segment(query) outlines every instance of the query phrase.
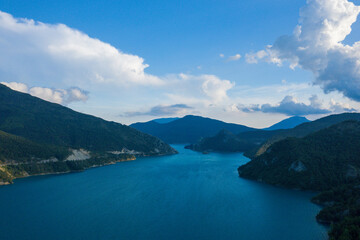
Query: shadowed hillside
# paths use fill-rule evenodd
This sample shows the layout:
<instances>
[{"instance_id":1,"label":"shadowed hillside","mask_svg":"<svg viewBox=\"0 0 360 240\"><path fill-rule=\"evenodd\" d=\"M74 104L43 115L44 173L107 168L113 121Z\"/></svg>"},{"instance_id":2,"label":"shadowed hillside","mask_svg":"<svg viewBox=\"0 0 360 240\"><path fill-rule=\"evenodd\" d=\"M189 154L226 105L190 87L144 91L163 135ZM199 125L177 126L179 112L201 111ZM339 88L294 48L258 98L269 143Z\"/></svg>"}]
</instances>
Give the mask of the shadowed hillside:
<instances>
[{"instance_id":1,"label":"shadowed hillside","mask_svg":"<svg viewBox=\"0 0 360 240\"><path fill-rule=\"evenodd\" d=\"M196 116L189 115L179 119L175 120L168 123L163 124L153 121L142 123L137 123L130 125L132 127L149 134L157 137L168 143L195 143L199 140L204 137L208 137L213 136L219 132L219 131L224 129L236 134L241 132L252 131L257 129L247 127L242 125L227 123L217 120Z\"/></svg>"}]
</instances>

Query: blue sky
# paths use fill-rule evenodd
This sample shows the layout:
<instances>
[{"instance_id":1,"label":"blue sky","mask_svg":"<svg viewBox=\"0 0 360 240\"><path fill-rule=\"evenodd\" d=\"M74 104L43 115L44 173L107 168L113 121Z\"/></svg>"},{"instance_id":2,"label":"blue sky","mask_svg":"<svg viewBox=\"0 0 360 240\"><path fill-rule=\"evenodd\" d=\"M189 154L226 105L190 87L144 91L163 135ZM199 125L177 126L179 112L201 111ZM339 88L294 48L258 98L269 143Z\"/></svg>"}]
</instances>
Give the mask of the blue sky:
<instances>
[{"instance_id":1,"label":"blue sky","mask_svg":"<svg viewBox=\"0 0 360 240\"><path fill-rule=\"evenodd\" d=\"M0 57L0 80L17 89L48 100L66 105L76 110L128 124L132 122L149 120L155 118L181 116L188 114L196 114L257 127L263 127L297 113L313 119L326 114L360 110L359 99L356 93L360 84L357 74L358 66L348 69L331 59L343 56L345 62L355 59L359 56L353 44L360 39L360 24L356 22L357 8L346 0L283 0L266 1L254 0L231 1L227 0L215 1L82 1L39 1L0 0L0 11L8 16L9 21L3 21L0 37L0 48L10 55ZM320 38L329 46L314 57L311 50L305 54L289 50L286 46L298 44L300 48L307 44L315 49L318 44L304 39L308 36L316 38L320 31L327 30L326 26L312 27L319 19L332 21L340 30L352 26L351 33L345 33L346 39L339 33L339 37L332 46L325 37ZM303 29L312 29L317 32L304 31L302 41L276 41L283 35L292 35L298 24L304 24ZM333 69L345 69L346 73L334 73L323 67L314 67L314 60L333 64ZM343 54L343 47L333 54L334 46L339 43L354 48L351 56ZM311 17L301 17L310 20L308 24L299 22L301 7L308 7ZM311 6L325 6L324 14L311 12ZM126 73L128 69L141 72L135 77ZM253 55L265 49L269 55ZM20 18L33 19L35 23L24 22ZM47 27L40 28L37 22L45 23ZM339 13L344 14L345 18L337 19ZM289 68L289 63L297 66L293 69ZM336 76L348 76L344 80ZM114 61L118 64L108 68ZM346 6L342 12L339 6ZM266 47L275 43L275 47ZM114 53L115 48L120 54Z\"/></svg>"}]
</instances>

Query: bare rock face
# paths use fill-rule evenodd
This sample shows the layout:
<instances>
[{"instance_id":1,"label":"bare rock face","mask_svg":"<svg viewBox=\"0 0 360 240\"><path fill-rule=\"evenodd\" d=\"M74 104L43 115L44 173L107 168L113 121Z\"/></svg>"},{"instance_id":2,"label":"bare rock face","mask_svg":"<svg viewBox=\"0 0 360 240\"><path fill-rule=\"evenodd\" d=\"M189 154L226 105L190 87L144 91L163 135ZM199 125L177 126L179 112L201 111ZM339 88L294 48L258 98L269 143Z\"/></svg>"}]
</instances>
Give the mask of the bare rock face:
<instances>
[{"instance_id":1,"label":"bare rock face","mask_svg":"<svg viewBox=\"0 0 360 240\"><path fill-rule=\"evenodd\" d=\"M72 154L66 158L66 161L71 161L86 160L91 158L90 152L83 149L78 149L80 150L72 150Z\"/></svg>"},{"instance_id":2,"label":"bare rock face","mask_svg":"<svg viewBox=\"0 0 360 240\"><path fill-rule=\"evenodd\" d=\"M307 169L305 165L300 161L296 161L292 163L288 170L291 171L291 170L299 173L302 172L306 171Z\"/></svg>"}]
</instances>

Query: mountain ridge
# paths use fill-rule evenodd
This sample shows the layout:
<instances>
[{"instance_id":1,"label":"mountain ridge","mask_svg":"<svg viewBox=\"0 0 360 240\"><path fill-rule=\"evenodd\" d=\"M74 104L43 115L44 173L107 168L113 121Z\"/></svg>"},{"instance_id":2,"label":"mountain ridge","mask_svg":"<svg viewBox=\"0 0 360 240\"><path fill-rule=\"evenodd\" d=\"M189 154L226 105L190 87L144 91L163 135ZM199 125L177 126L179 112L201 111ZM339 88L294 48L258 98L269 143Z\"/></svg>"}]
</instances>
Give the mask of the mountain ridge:
<instances>
[{"instance_id":1,"label":"mountain ridge","mask_svg":"<svg viewBox=\"0 0 360 240\"><path fill-rule=\"evenodd\" d=\"M290 129L295 127L301 124L307 122L311 122L306 117L298 116L292 116L294 117L290 117L272 125L272 126L262 129L265 130L273 130L286 129Z\"/></svg>"},{"instance_id":2,"label":"mountain ridge","mask_svg":"<svg viewBox=\"0 0 360 240\"><path fill-rule=\"evenodd\" d=\"M188 115L184 117L167 123L162 124L152 121L141 123L136 123L129 125L132 127L149 134L157 137L168 143L186 143L184 144L194 143L200 139L204 137L212 136L218 133L220 130L225 129L235 133L250 131L255 131L258 129L247 127L247 126L231 123L227 123L222 121L209 118L191 115Z\"/></svg>"},{"instance_id":3,"label":"mountain ridge","mask_svg":"<svg viewBox=\"0 0 360 240\"><path fill-rule=\"evenodd\" d=\"M291 129L287 129L282 131L266 140L261 146L256 149L254 149L245 153L250 158L254 157L259 156L265 152L269 146L276 142L289 137L304 137L309 134L331 126L338 123L349 120L355 120L360 121L360 113L343 113L341 114L335 114L331 115L309 122L303 123Z\"/></svg>"}]
</instances>

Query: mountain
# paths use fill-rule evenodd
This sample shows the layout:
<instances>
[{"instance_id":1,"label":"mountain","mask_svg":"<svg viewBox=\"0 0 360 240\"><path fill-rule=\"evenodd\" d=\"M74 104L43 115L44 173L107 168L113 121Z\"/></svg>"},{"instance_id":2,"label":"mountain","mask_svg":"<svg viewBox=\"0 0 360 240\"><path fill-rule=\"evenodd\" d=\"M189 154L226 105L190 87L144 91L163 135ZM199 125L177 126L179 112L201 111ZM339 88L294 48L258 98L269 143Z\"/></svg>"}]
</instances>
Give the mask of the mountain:
<instances>
[{"instance_id":1,"label":"mountain","mask_svg":"<svg viewBox=\"0 0 360 240\"><path fill-rule=\"evenodd\" d=\"M0 131L0 185L4 185L12 183L15 178L24 177L32 175L59 173L66 173L68 172L84 170L91 167L115 163L121 161L135 160L135 156L126 152L122 153L96 152L92 152L81 149L77 150L64 147L45 144L40 144L27 139Z\"/></svg>"},{"instance_id":2,"label":"mountain","mask_svg":"<svg viewBox=\"0 0 360 240\"><path fill-rule=\"evenodd\" d=\"M245 155L251 158L257 156L261 155L262 153L266 152L267 148L276 142L289 137L303 137L309 134L331 126L338 123L349 120L353 120L360 121L360 113L344 113L342 114L332 115L309 122L301 124L292 129L283 130L276 134L271 137L259 147L250 151L246 152Z\"/></svg>"},{"instance_id":3,"label":"mountain","mask_svg":"<svg viewBox=\"0 0 360 240\"><path fill-rule=\"evenodd\" d=\"M201 152L245 152L250 151L258 147L268 139L276 134L278 134L281 130L268 131L264 130L250 131L240 133L236 135L226 130L221 130L219 133L212 137L208 137L200 139L197 143L188 145L185 148Z\"/></svg>"},{"instance_id":4,"label":"mountain","mask_svg":"<svg viewBox=\"0 0 360 240\"><path fill-rule=\"evenodd\" d=\"M323 206L323 208L317 216L317 219L320 223L332 225L329 232L329 238L335 240L347 239L352 240L360 239L360 136L360 121L345 121L300 138L296 138L292 137L281 140L272 144L265 152L248 163L238 168L239 176L283 187L322 191L319 195L313 198L312 201ZM324 124L332 120L340 118L338 116L319 122ZM351 115L344 115L348 117Z\"/></svg>"},{"instance_id":5,"label":"mountain","mask_svg":"<svg viewBox=\"0 0 360 240\"><path fill-rule=\"evenodd\" d=\"M27 94L18 92L0 84L0 185L9 184L16 178L39 174L60 173L83 170L91 167L114 163L120 161L133 160L137 156L156 156L176 153L176 151L167 144L155 137L149 135L127 126L113 122L109 122L99 118L76 112L63 106L45 101Z\"/></svg>"},{"instance_id":6,"label":"mountain","mask_svg":"<svg viewBox=\"0 0 360 240\"><path fill-rule=\"evenodd\" d=\"M48 145L35 143L22 137L17 136L0 131L0 163L13 163L11 162L20 163L35 161L42 159L46 159L55 158L63 160L71 154L68 148Z\"/></svg>"},{"instance_id":7,"label":"mountain","mask_svg":"<svg viewBox=\"0 0 360 240\"><path fill-rule=\"evenodd\" d=\"M251 131L241 132L237 134L230 133L229 131L221 131L214 136L202 138L196 143L186 146L186 148L191 149L195 151L206 152L245 152L249 153L255 149L259 148L260 146L270 138L281 133L282 130L292 128L300 124L306 122L310 122L305 117L301 117L295 116L296 117L291 117L262 130Z\"/></svg>"},{"instance_id":8,"label":"mountain","mask_svg":"<svg viewBox=\"0 0 360 240\"><path fill-rule=\"evenodd\" d=\"M323 224L331 225L329 233L329 239L334 240L356 240L360 239L360 181L359 179L354 182L333 188L327 191L323 191L312 199L313 202L322 206L323 208L316 217L317 221Z\"/></svg>"},{"instance_id":9,"label":"mountain","mask_svg":"<svg viewBox=\"0 0 360 240\"><path fill-rule=\"evenodd\" d=\"M295 116L288 118L281 121L269 127L264 129L265 130L273 130L286 129L290 129L295 127L303 123L310 122L307 118L299 116Z\"/></svg>"},{"instance_id":10,"label":"mountain","mask_svg":"<svg viewBox=\"0 0 360 240\"><path fill-rule=\"evenodd\" d=\"M157 137L168 143L195 143L200 139L204 137L208 137L213 136L223 129L227 130L236 134L241 132L252 131L257 129L247 127L242 125L227 123L221 121L202 117L189 115L184 117L168 123L161 124L154 121L147 122L143 123L137 123L130 125L132 127L141 131Z\"/></svg>"},{"instance_id":11,"label":"mountain","mask_svg":"<svg viewBox=\"0 0 360 240\"><path fill-rule=\"evenodd\" d=\"M19 171L20 169L19 167L23 165L33 166L43 162L43 163L57 160L58 161L63 161L67 157L71 155L71 152L68 148L35 143L24 138L10 134L0 131L0 185L11 183L15 176L17 171L19 177L23 171ZM16 171L9 171L10 168L14 169Z\"/></svg>"},{"instance_id":12,"label":"mountain","mask_svg":"<svg viewBox=\"0 0 360 240\"><path fill-rule=\"evenodd\" d=\"M268 183L293 188L316 190L325 190L346 183L351 180L360 176L360 121L346 121L327 128L326 128L302 138L287 138L277 142L270 146L265 153L255 158L246 165L239 167L239 173L241 177L259 180Z\"/></svg>"},{"instance_id":13,"label":"mountain","mask_svg":"<svg viewBox=\"0 0 360 240\"><path fill-rule=\"evenodd\" d=\"M356 113L345 113L341 114L328 116L311 122L309 121L301 124L291 129L263 130L253 130L241 132L237 134L232 134L224 132L219 132L212 136L202 138L195 143L186 146L186 148L202 152L209 152L213 151L220 152L243 152L247 157L252 158L260 155L266 151L266 149L274 143L288 137L303 137L309 134L343 121L350 120L360 120L360 114ZM275 125L280 126L284 126L281 122ZM292 122L293 117L288 120ZM306 119L302 117L300 121L304 120ZM284 120L285 124L288 121ZM298 117L293 119L299 119Z\"/></svg>"},{"instance_id":14,"label":"mountain","mask_svg":"<svg viewBox=\"0 0 360 240\"><path fill-rule=\"evenodd\" d=\"M345 113L343 114L333 115L322 118L312 122L306 122L292 129L264 130L249 131L231 135L233 139L229 140L229 134L226 138L222 138L223 134L218 134L214 136L201 139L196 143L186 147L196 151L207 151L228 152L230 148L234 152L245 152L245 155L251 158L262 154L272 144L287 137L302 137L316 131L346 120L360 120L360 114L356 113ZM234 144L234 146L226 146L226 142Z\"/></svg>"},{"instance_id":15,"label":"mountain","mask_svg":"<svg viewBox=\"0 0 360 240\"><path fill-rule=\"evenodd\" d=\"M180 119L178 118L158 118L160 119L156 119L152 120L152 121L162 124L171 122Z\"/></svg>"},{"instance_id":16,"label":"mountain","mask_svg":"<svg viewBox=\"0 0 360 240\"><path fill-rule=\"evenodd\" d=\"M11 90L10 88L0 84L0 130L15 135L20 136L32 141L43 144L48 144L79 149L81 148L92 151L121 151L124 149L137 152L141 155L157 155L170 154L176 151L160 140L156 138L127 126L118 123L106 121L100 118L76 112L58 104L48 102L30 95Z\"/></svg>"}]
</instances>

